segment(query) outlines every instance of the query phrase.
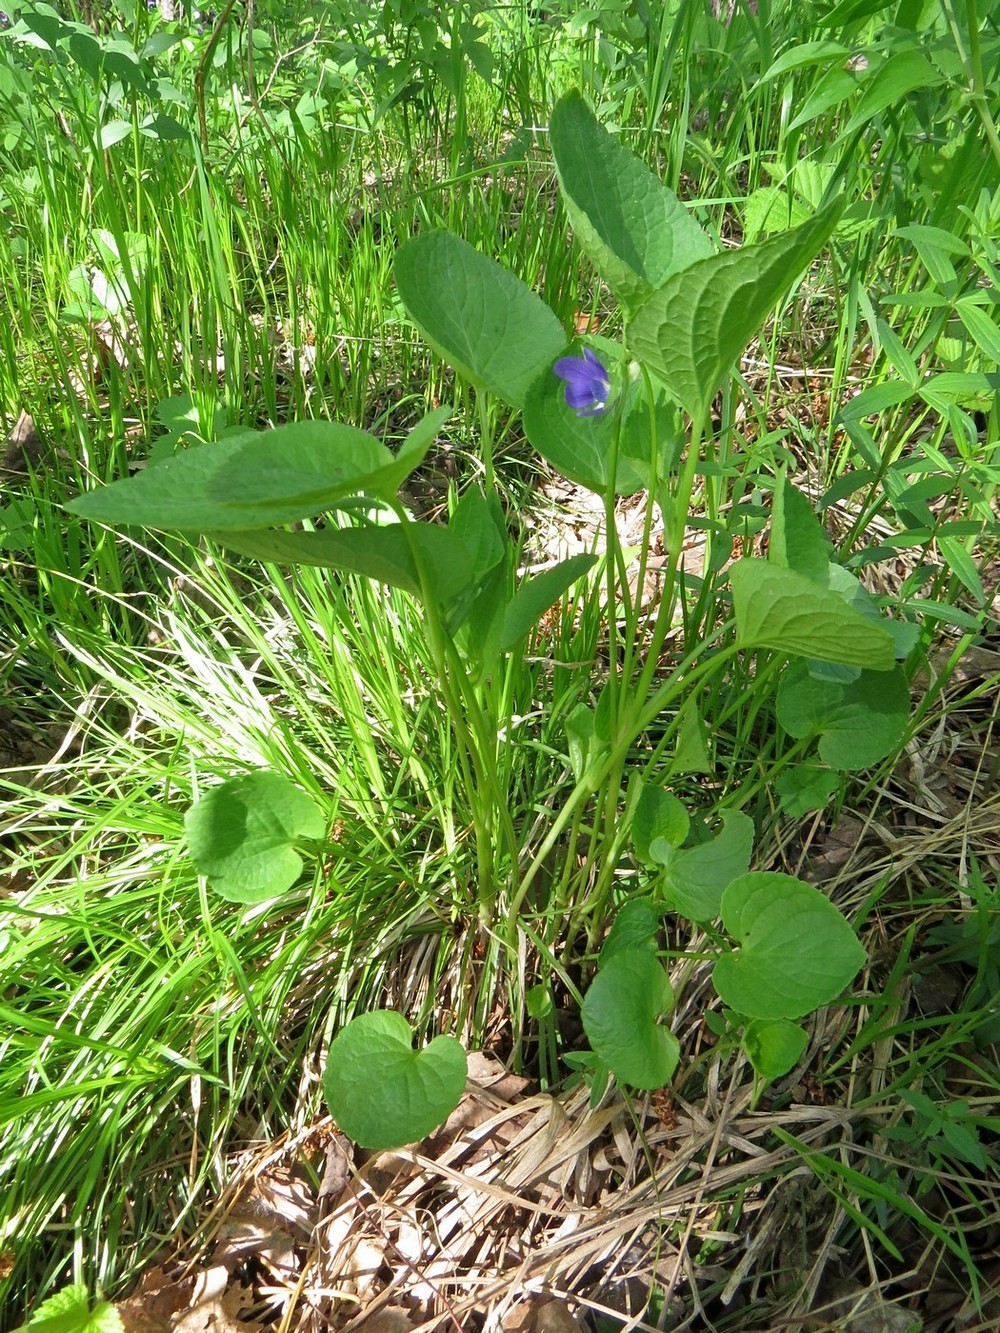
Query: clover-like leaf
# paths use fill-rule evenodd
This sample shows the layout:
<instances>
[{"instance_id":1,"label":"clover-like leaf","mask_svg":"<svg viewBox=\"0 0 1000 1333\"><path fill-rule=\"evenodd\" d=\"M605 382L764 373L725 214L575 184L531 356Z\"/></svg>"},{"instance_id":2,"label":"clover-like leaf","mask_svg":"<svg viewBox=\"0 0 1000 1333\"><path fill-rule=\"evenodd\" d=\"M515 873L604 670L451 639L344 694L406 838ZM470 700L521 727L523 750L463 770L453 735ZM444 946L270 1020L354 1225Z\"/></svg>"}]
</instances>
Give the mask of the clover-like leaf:
<instances>
[{"instance_id":1,"label":"clover-like leaf","mask_svg":"<svg viewBox=\"0 0 1000 1333\"><path fill-rule=\"evenodd\" d=\"M725 1004L746 1017L764 1019L797 1019L834 1000L854 978L867 957L850 925L834 905L818 890L791 876L770 872L752 872L735 879L723 894L721 912L725 928L741 947L718 960L713 973L714 986Z\"/></svg>"},{"instance_id":2,"label":"clover-like leaf","mask_svg":"<svg viewBox=\"0 0 1000 1333\"><path fill-rule=\"evenodd\" d=\"M901 744L909 718L909 690L905 675L899 667L891 671L861 671L856 680L841 681L818 679L803 662L792 662L785 668L778 686L776 708L778 720L788 733L799 740L818 735L820 757L832 768L841 771L855 771L871 766L891 754Z\"/></svg>"},{"instance_id":3,"label":"clover-like leaf","mask_svg":"<svg viewBox=\"0 0 1000 1333\"><path fill-rule=\"evenodd\" d=\"M345 1026L331 1044L322 1083L329 1109L341 1130L363 1148L380 1149L398 1147L425 1137L446 1119L463 1095L467 1078L467 1056L460 1042L448 1035L437 1036L420 1052L413 1049L413 1033L405 1018L393 1010L360 1015Z\"/></svg>"},{"instance_id":4,"label":"clover-like leaf","mask_svg":"<svg viewBox=\"0 0 1000 1333\"><path fill-rule=\"evenodd\" d=\"M673 997L668 977L652 952L644 949L615 951L595 977L584 999L581 1014L584 1030L594 1052L619 1080L639 1089L654 1089L663 1086L675 1071L679 1058L679 1042L657 1019L672 1006Z\"/></svg>"},{"instance_id":5,"label":"clover-like leaf","mask_svg":"<svg viewBox=\"0 0 1000 1333\"><path fill-rule=\"evenodd\" d=\"M312 799L283 776L263 769L231 779L205 793L187 812L184 823L191 856L199 873L206 876L213 891L227 900L254 904L277 896L291 887L302 873L303 861L295 847L301 839L318 840L325 834L325 819Z\"/></svg>"}]
</instances>

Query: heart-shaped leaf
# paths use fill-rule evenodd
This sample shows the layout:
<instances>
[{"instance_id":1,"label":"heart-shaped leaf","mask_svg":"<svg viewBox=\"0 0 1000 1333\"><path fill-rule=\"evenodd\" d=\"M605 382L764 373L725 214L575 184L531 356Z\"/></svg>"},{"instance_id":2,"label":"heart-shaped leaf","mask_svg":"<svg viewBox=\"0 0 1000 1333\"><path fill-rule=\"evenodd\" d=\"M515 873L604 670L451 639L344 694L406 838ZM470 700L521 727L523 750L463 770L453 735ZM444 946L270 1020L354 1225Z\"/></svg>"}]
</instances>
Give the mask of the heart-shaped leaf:
<instances>
[{"instance_id":1,"label":"heart-shaped leaf","mask_svg":"<svg viewBox=\"0 0 1000 1333\"><path fill-rule=\"evenodd\" d=\"M818 735L820 756L827 765L840 771L855 771L871 766L890 755L901 744L909 718L909 690L905 675L899 667L891 671L861 671L857 679L843 682L815 678L803 662L792 662L785 668L778 687L776 709L779 722L791 736L801 740Z\"/></svg>"},{"instance_id":2,"label":"heart-shaped leaf","mask_svg":"<svg viewBox=\"0 0 1000 1333\"><path fill-rule=\"evenodd\" d=\"M771 1020L756 1020L748 1024L743 1037L743 1044L755 1072L761 1077L770 1081L781 1077L793 1068L805 1049L809 1034L800 1026L787 1020Z\"/></svg>"},{"instance_id":3,"label":"heart-shaped leaf","mask_svg":"<svg viewBox=\"0 0 1000 1333\"><path fill-rule=\"evenodd\" d=\"M325 833L325 819L313 800L282 775L261 769L235 778L207 791L187 812L184 825L191 856L199 873L206 876L213 891L229 901L256 903L278 896L293 885L302 872L303 862L294 845L301 839L319 840Z\"/></svg>"},{"instance_id":4,"label":"heart-shaped leaf","mask_svg":"<svg viewBox=\"0 0 1000 1333\"><path fill-rule=\"evenodd\" d=\"M723 894L721 912L725 928L742 947L720 958L713 971L714 986L725 1004L746 1017L765 1019L797 1019L834 1000L854 978L867 956L846 919L820 891L791 876L769 872L752 872L735 879Z\"/></svg>"},{"instance_id":5,"label":"heart-shaped leaf","mask_svg":"<svg viewBox=\"0 0 1000 1333\"><path fill-rule=\"evenodd\" d=\"M458 237L445 231L433 231L411 238L400 248L395 261L395 278L405 310L434 350L466 378L519 408L531 383L559 355L565 344L564 331L553 311L518 277Z\"/></svg>"},{"instance_id":6,"label":"heart-shaped leaf","mask_svg":"<svg viewBox=\"0 0 1000 1333\"><path fill-rule=\"evenodd\" d=\"M362 1147L373 1149L395 1148L424 1138L447 1118L462 1097L467 1079L467 1056L462 1046L453 1036L437 1036L421 1051L413 1050L413 1034L404 1016L391 1010L360 1015L346 1025L331 1044L323 1079L324 1091L330 1111L342 1131Z\"/></svg>"},{"instance_id":7,"label":"heart-shaped leaf","mask_svg":"<svg viewBox=\"0 0 1000 1333\"><path fill-rule=\"evenodd\" d=\"M583 1026L594 1053L622 1082L641 1089L660 1088L672 1077L679 1059L679 1042L656 1019L671 1007L673 998L668 978L652 952L642 949L614 952L598 973L585 996L581 1011Z\"/></svg>"},{"instance_id":8,"label":"heart-shaped leaf","mask_svg":"<svg viewBox=\"0 0 1000 1333\"><path fill-rule=\"evenodd\" d=\"M884 671L892 670L895 660L893 638L884 627L851 607L835 592L819 586L804 575L766 561L743 558L729 570L739 637L745 648L764 647L817 660Z\"/></svg>"},{"instance_id":9,"label":"heart-shaped leaf","mask_svg":"<svg viewBox=\"0 0 1000 1333\"><path fill-rule=\"evenodd\" d=\"M650 170L599 123L580 93L575 90L562 97L553 110L550 126L550 141L565 205L576 239L624 306L632 310L672 275L713 252L712 242L676 197Z\"/></svg>"},{"instance_id":10,"label":"heart-shaped leaf","mask_svg":"<svg viewBox=\"0 0 1000 1333\"><path fill-rule=\"evenodd\" d=\"M798 274L816 256L833 231L843 209L840 200L817 213L805 224L759 244L706 257L670 277L638 310L627 330L627 346L668 386L691 416L701 419L730 370L773 306L787 293Z\"/></svg>"},{"instance_id":11,"label":"heart-shaped leaf","mask_svg":"<svg viewBox=\"0 0 1000 1333\"><path fill-rule=\"evenodd\" d=\"M682 915L696 922L711 921L719 916L723 892L732 881L747 870L752 852L755 832L753 821L740 811L722 810L719 816L722 826L718 834L710 841L672 852L668 850L663 860L665 867L663 883L669 905ZM652 850L656 860L659 849L655 841Z\"/></svg>"}]
</instances>

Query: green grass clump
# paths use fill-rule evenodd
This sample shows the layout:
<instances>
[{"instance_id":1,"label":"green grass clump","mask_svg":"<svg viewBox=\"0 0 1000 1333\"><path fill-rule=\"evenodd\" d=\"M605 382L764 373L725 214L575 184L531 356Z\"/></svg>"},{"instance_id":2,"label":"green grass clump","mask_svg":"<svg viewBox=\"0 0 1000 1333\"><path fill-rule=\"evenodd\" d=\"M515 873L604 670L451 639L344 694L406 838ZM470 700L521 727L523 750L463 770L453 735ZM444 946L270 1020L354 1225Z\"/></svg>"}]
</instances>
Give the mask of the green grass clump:
<instances>
[{"instance_id":1,"label":"green grass clump","mask_svg":"<svg viewBox=\"0 0 1000 1333\"><path fill-rule=\"evenodd\" d=\"M838 555L917 636L908 667L915 704L904 758L836 786L825 809L793 819L774 792L796 749L774 726L768 667L737 660L693 697L711 732L714 768L676 781L677 794L707 820L720 805L747 811L759 831L754 865L824 882L858 927L872 962L841 1008L817 1021L799 1081L761 1090L702 983L705 934L675 923L667 943L687 988L680 1018L705 1035L676 1090L693 1104L727 1086L748 1115L773 1116L773 1165L735 1187L711 1176L715 1147L699 1157L720 1233L754 1225L742 1202L796 1168L824 1186L828 1245L875 1287L896 1282L923 1244L979 1301L997 1130L994 688L998 451L999 33L969 5L848 6L835 26L809 5L714 7L683 0L582 19L569 8L335 5L324 11L226 7L207 24L128 6L109 14L14 5L0 53L0 421L34 420L30 448L9 446L0 471L0 789L0 1305L11 1328L46 1292L74 1281L116 1290L158 1249L197 1233L244 1143L306 1129L322 1112L322 1050L348 1019L375 1006L399 1007L423 1036L450 1031L558 1088L581 1041L568 1013L588 983L611 916L637 885L616 786L557 821L572 784L565 721L596 698L619 658L652 690L687 648L727 623L719 568L690 572L676 622L653 632L642 599L609 616L606 570L556 604L526 645L480 687L500 727L490 749L501 817L484 839L484 800L442 696L418 600L361 578L229 558L211 542L106 530L66 511L66 500L164 459L179 442L311 418L343 421L396 446L426 409L448 399L457 411L403 497L411 513L442 518L493 468L519 566L544 565L567 540L594 549L613 512L552 514L552 483L523 438L519 417L456 380L418 337L394 286L393 257L409 236L451 229L539 291L562 323L617 334L619 313L570 236L546 134L555 98L574 85L727 247L811 217L829 189L849 202L828 254L772 319L712 408L713 458L695 482L696 532L722 524L747 556L760 545L778 472L788 470L821 515ZM184 847L184 813L215 781L261 767L285 774L323 808L328 832L304 879L278 902L252 909L212 897ZM746 1308L808 1316L823 1274L798 1283L777 1276ZM650 719L626 758L654 775L684 721L676 710ZM790 1109L808 1099L841 1109L853 1137L806 1142ZM854 818L854 843L829 876L816 858ZM485 864L516 926L483 912ZM656 533L638 525L632 542L655 575ZM956 972L960 984L934 998L926 979ZM981 655L978 675L960 676L966 648Z\"/></svg>"}]
</instances>

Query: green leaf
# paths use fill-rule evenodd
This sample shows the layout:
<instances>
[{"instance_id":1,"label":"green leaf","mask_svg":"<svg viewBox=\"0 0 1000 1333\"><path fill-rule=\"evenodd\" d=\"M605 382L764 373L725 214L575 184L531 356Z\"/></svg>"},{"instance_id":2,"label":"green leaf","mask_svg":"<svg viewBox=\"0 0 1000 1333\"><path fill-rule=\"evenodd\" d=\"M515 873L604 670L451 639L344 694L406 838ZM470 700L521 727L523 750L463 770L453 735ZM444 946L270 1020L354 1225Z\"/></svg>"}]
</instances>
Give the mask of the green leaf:
<instances>
[{"instance_id":1,"label":"green leaf","mask_svg":"<svg viewBox=\"0 0 1000 1333\"><path fill-rule=\"evenodd\" d=\"M956 303L955 310L982 353L993 363L1000 364L1000 331L995 320L979 305L969 299L964 299Z\"/></svg>"},{"instance_id":2,"label":"green leaf","mask_svg":"<svg viewBox=\"0 0 1000 1333\"><path fill-rule=\"evenodd\" d=\"M612 957L621 951L655 950L655 939L660 927L661 917L648 899L634 899L626 902L619 909L598 957L598 967L602 969Z\"/></svg>"},{"instance_id":3,"label":"green leaf","mask_svg":"<svg viewBox=\"0 0 1000 1333\"><path fill-rule=\"evenodd\" d=\"M99 136L100 145L102 149L107 149L131 135L133 126L131 122L120 120L112 120L105 123L101 128Z\"/></svg>"},{"instance_id":4,"label":"green leaf","mask_svg":"<svg viewBox=\"0 0 1000 1333\"><path fill-rule=\"evenodd\" d=\"M522 405L530 383L564 350L565 336L556 315L531 289L513 274L454 235L442 230L414 236L401 247L395 260L395 276L400 295L409 316L435 351L470 381L517 407Z\"/></svg>"},{"instance_id":5,"label":"green leaf","mask_svg":"<svg viewBox=\"0 0 1000 1333\"><path fill-rule=\"evenodd\" d=\"M779 722L791 736L802 740L818 735L820 756L827 765L840 771L856 771L870 766L885 758L899 746L905 733L909 717L909 691L904 673L897 667L890 671L863 670L855 681L843 682L815 679L803 662L792 662L785 668L778 687L776 709Z\"/></svg>"},{"instance_id":6,"label":"green leaf","mask_svg":"<svg viewBox=\"0 0 1000 1333\"><path fill-rule=\"evenodd\" d=\"M309 517L359 493L393 494L419 460L419 450L410 450L402 462L369 434L337 423L306 421L280 426L271 431L243 433L179 453L130 477L69 501L66 508L87 518L107 523L199 532L230 529L250 530Z\"/></svg>"},{"instance_id":7,"label":"green leaf","mask_svg":"<svg viewBox=\"0 0 1000 1333\"><path fill-rule=\"evenodd\" d=\"M743 947L720 958L713 971L714 986L723 1002L741 1014L757 1019L797 1019L834 1000L854 978L867 957L846 919L820 891L788 875L768 872L746 873L729 885L722 898L722 918L726 929Z\"/></svg>"},{"instance_id":8,"label":"green leaf","mask_svg":"<svg viewBox=\"0 0 1000 1333\"><path fill-rule=\"evenodd\" d=\"M708 842L679 850L669 855L666 861L663 883L670 904L677 912L695 922L709 921L718 918L724 889L737 877L747 871L752 852L755 831L753 821L740 811L722 810L719 816L722 826L718 834Z\"/></svg>"},{"instance_id":9,"label":"green leaf","mask_svg":"<svg viewBox=\"0 0 1000 1333\"><path fill-rule=\"evenodd\" d=\"M947 566L959 579L980 605L986 602L986 593L978 569L972 556L963 543L952 537L939 534L937 540L938 549Z\"/></svg>"},{"instance_id":10,"label":"green leaf","mask_svg":"<svg viewBox=\"0 0 1000 1333\"><path fill-rule=\"evenodd\" d=\"M654 489L669 473L684 444L684 434L678 411L661 386L655 384L652 420L646 398L631 385L616 385L614 381L624 353L620 346L602 339L587 339L612 375L612 409L601 415L583 418L565 403L565 385L548 365L529 387L524 404L524 431L536 451L564 476L603 496L611 488L616 494L627 495L643 489ZM566 351L565 355L581 355L583 343L575 342ZM612 473L617 438L617 462Z\"/></svg>"},{"instance_id":11,"label":"green leaf","mask_svg":"<svg viewBox=\"0 0 1000 1333\"><path fill-rule=\"evenodd\" d=\"M817 517L811 502L781 474L778 479L774 494L769 552L769 559L776 564L794 571L821 587L828 587L832 544Z\"/></svg>"},{"instance_id":12,"label":"green leaf","mask_svg":"<svg viewBox=\"0 0 1000 1333\"><path fill-rule=\"evenodd\" d=\"M871 76L855 109L843 131L846 136L851 134L916 89L936 87L944 81L943 77L920 51L908 50L893 55Z\"/></svg>"},{"instance_id":13,"label":"green leaf","mask_svg":"<svg viewBox=\"0 0 1000 1333\"><path fill-rule=\"evenodd\" d=\"M581 702L566 717L565 726L568 742L570 763L575 779L579 780L596 759L608 751L610 739L608 711L609 705L609 695L606 688L600 696L595 709Z\"/></svg>"},{"instance_id":14,"label":"green leaf","mask_svg":"<svg viewBox=\"0 0 1000 1333\"><path fill-rule=\"evenodd\" d=\"M822 115L833 107L838 106L852 96L862 84L867 76L865 71L855 71L840 64L829 69L810 90L804 104L788 125L788 132L792 133Z\"/></svg>"},{"instance_id":15,"label":"green leaf","mask_svg":"<svg viewBox=\"0 0 1000 1333\"><path fill-rule=\"evenodd\" d=\"M692 773L712 773L713 767L706 744L706 730L694 699L690 697L681 705L675 751L669 770L669 775Z\"/></svg>"},{"instance_id":16,"label":"green leaf","mask_svg":"<svg viewBox=\"0 0 1000 1333\"><path fill-rule=\"evenodd\" d=\"M710 256L675 274L639 308L629 328L627 346L668 386L691 417L701 418L730 370L773 306L789 292L799 273L814 259L830 236L842 212L842 201L836 201L799 227L756 245Z\"/></svg>"},{"instance_id":17,"label":"green leaf","mask_svg":"<svg viewBox=\"0 0 1000 1333\"><path fill-rule=\"evenodd\" d=\"M453 1036L437 1036L419 1053L412 1048L413 1034L404 1016L391 1010L360 1015L346 1025L331 1044L323 1078L324 1092L330 1111L342 1132L366 1149L390 1149L424 1138L440 1125L459 1103L467 1081L467 1057L462 1045Z\"/></svg>"},{"instance_id":18,"label":"green leaf","mask_svg":"<svg viewBox=\"0 0 1000 1333\"><path fill-rule=\"evenodd\" d=\"M615 952L597 974L583 1001L581 1016L585 1033L595 1054L621 1081L639 1089L656 1089L667 1083L675 1071L679 1058L679 1044L669 1031L657 1022L658 1017L670 1009L673 1001L672 991L666 974L651 951L643 950Z\"/></svg>"},{"instance_id":19,"label":"green leaf","mask_svg":"<svg viewBox=\"0 0 1000 1333\"><path fill-rule=\"evenodd\" d=\"M207 877L211 889L227 900L251 904L274 898L289 889L302 873L303 862L295 847L300 839L319 840L325 835L325 819L313 800L283 776L265 769L239 776L209 790L186 813L184 825L191 856L199 873Z\"/></svg>"},{"instance_id":20,"label":"green leaf","mask_svg":"<svg viewBox=\"0 0 1000 1333\"><path fill-rule=\"evenodd\" d=\"M48 1298L38 1306L26 1324L19 1327L13 1333L123 1333L123 1323L118 1313L112 1305L101 1300L91 1309L86 1286L78 1284L63 1289Z\"/></svg>"},{"instance_id":21,"label":"green leaf","mask_svg":"<svg viewBox=\"0 0 1000 1333\"><path fill-rule=\"evenodd\" d=\"M809 1034L800 1026L784 1019L774 1020L755 1020L748 1025L743 1037L743 1044L755 1072L761 1077L770 1081L781 1077L793 1069L805 1049Z\"/></svg>"},{"instance_id":22,"label":"green leaf","mask_svg":"<svg viewBox=\"0 0 1000 1333\"><path fill-rule=\"evenodd\" d=\"M743 231L745 244L754 244L761 235L783 232L804 222L811 216L812 210L798 198L778 186L766 186L758 189L748 196L743 205L744 219Z\"/></svg>"},{"instance_id":23,"label":"green leaf","mask_svg":"<svg viewBox=\"0 0 1000 1333\"><path fill-rule=\"evenodd\" d=\"M782 53L765 72L759 82L763 84L786 73L815 64L838 59L842 61L851 54L850 49L835 41L825 39L811 41L799 44Z\"/></svg>"},{"instance_id":24,"label":"green leaf","mask_svg":"<svg viewBox=\"0 0 1000 1333\"><path fill-rule=\"evenodd\" d=\"M423 523L403 524L392 523L340 529L333 526L316 531L287 532L274 530L221 532L208 531L207 535L233 551L267 562L340 569L400 588L416 596L422 592L412 547L417 545L439 604L445 606L466 587L468 556L460 539L448 528Z\"/></svg>"},{"instance_id":25,"label":"green leaf","mask_svg":"<svg viewBox=\"0 0 1000 1333\"><path fill-rule=\"evenodd\" d=\"M885 671L892 669L895 659L892 635L880 625L847 604L836 592L821 588L800 573L763 561L744 558L729 571L739 638L746 648L765 647L818 660Z\"/></svg>"},{"instance_id":26,"label":"green leaf","mask_svg":"<svg viewBox=\"0 0 1000 1333\"><path fill-rule=\"evenodd\" d=\"M567 213L577 240L626 309L633 309L671 276L714 251L711 240L676 197L650 170L599 123L578 90L562 96L553 111L550 126L550 140Z\"/></svg>"},{"instance_id":27,"label":"green leaf","mask_svg":"<svg viewBox=\"0 0 1000 1333\"><path fill-rule=\"evenodd\" d=\"M810 764L800 764L784 770L775 778L775 787L779 795L783 812L793 818L798 818L811 811L824 809L840 784L839 775L830 769Z\"/></svg>"},{"instance_id":28,"label":"green leaf","mask_svg":"<svg viewBox=\"0 0 1000 1333\"><path fill-rule=\"evenodd\" d=\"M537 575L529 578L522 583L505 609L499 645L501 651L509 651L519 645L545 612L562 598L563 594L597 563L597 557L589 554L578 554Z\"/></svg>"},{"instance_id":29,"label":"green leaf","mask_svg":"<svg viewBox=\"0 0 1000 1333\"><path fill-rule=\"evenodd\" d=\"M655 841L661 839L670 846L680 848L689 834L690 820L687 810L678 798L656 786L643 783L631 822L630 832L633 848L638 859L646 865L657 863L650 850Z\"/></svg>"}]
</instances>

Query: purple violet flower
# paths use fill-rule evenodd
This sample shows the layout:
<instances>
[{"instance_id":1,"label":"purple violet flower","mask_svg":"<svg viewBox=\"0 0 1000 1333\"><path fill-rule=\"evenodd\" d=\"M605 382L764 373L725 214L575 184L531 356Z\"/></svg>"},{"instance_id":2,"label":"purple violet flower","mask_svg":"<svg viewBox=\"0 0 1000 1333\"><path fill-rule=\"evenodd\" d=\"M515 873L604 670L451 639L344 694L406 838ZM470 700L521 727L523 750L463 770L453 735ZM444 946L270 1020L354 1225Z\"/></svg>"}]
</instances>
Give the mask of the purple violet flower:
<instances>
[{"instance_id":1,"label":"purple violet flower","mask_svg":"<svg viewBox=\"0 0 1000 1333\"><path fill-rule=\"evenodd\" d=\"M581 417L597 416L607 411L607 402L610 392L610 380L608 372L596 354L588 347L584 347L582 357L571 356L561 358L554 363L553 370L558 377L566 382L565 397L567 404Z\"/></svg>"}]
</instances>

